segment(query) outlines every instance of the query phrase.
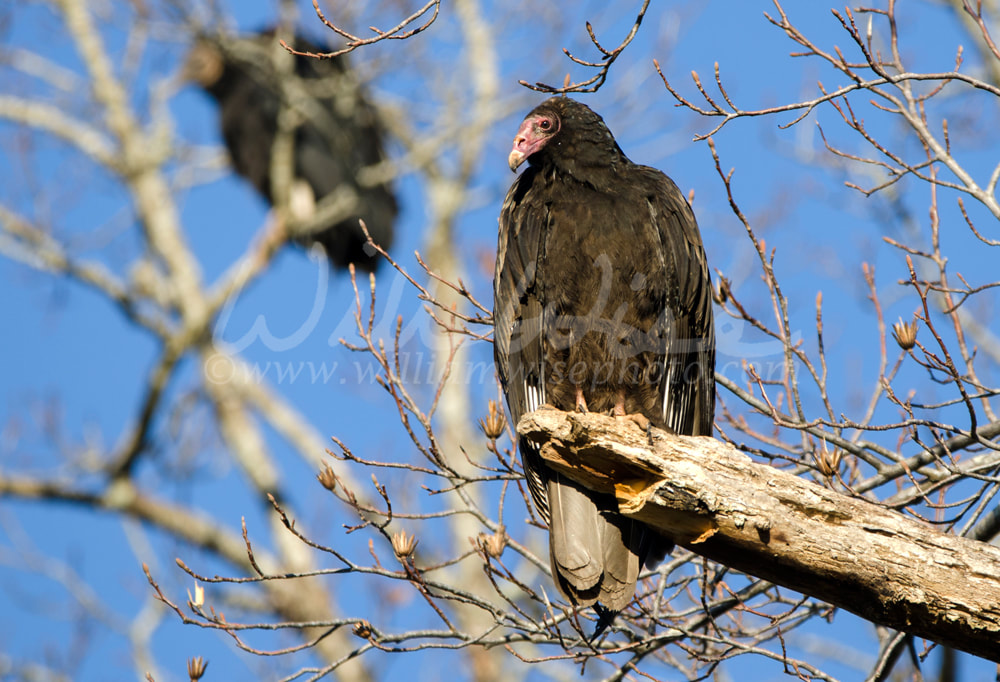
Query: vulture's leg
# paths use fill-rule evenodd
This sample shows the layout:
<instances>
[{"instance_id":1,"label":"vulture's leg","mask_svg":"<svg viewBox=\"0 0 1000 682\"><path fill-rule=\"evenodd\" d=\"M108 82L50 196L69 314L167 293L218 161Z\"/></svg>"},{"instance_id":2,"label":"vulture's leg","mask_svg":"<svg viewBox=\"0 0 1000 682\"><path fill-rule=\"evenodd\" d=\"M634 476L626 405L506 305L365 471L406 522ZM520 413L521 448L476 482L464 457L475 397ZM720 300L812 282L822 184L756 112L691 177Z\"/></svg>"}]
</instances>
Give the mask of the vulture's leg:
<instances>
[{"instance_id":1,"label":"vulture's leg","mask_svg":"<svg viewBox=\"0 0 1000 682\"><path fill-rule=\"evenodd\" d=\"M587 404L580 386L576 386L575 390L576 394L575 401L575 408L577 412L584 413L588 412Z\"/></svg>"},{"instance_id":2,"label":"vulture's leg","mask_svg":"<svg viewBox=\"0 0 1000 682\"><path fill-rule=\"evenodd\" d=\"M612 416L619 417L626 417L626 412L624 404L625 400L625 395L624 390L620 389L617 391L616 400L612 412Z\"/></svg>"},{"instance_id":3,"label":"vulture's leg","mask_svg":"<svg viewBox=\"0 0 1000 682\"><path fill-rule=\"evenodd\" d=\"M652 425L649 419L644 415L640 413L627 414L625 407L625 393L624 389L619 389L616 396L616 401L612 411L613 417L628 419L632 421L646 432L648 441L651 447L653 444L652 429Z\"/></svg>"}]
</instances>

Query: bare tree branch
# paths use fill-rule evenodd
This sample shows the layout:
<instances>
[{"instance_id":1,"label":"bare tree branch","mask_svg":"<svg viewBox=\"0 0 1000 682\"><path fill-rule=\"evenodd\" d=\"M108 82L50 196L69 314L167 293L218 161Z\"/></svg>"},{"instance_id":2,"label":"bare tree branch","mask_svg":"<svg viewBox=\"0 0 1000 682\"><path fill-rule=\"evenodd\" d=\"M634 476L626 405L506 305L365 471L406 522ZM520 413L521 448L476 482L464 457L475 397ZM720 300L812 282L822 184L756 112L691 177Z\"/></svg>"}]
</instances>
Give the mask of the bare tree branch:
<instances>
[{"instance_id":1,"label":"bare tree branch","mask_svg":"<svg viewBox=\"0 0 1000 682\"><path fill-rule=\"evenodd\" d=\"M591 42L601 55L600 59L596 61L589 61L575 56L567 49L563 47L563 52L573 63L590 68L597 69L597 74L585 80L571 83L568 73L565 84L561 87L552 86L539 82L532 84L524 80L517 81L523 86L535 91L556 94L567 94L573 92L596 92L605 82L611 67L634 38L638 31L650 3L649 0L644 1L629 32L616 48L609 50L602 46L597 37L590 22L586 23L587 32Z\"/></svg>"},{"instance_id":2,"label":"bare tree branch","mask_svg":"<svg viewBox=\"0 0 1000 682\"><path fill-rule=\"evenodd\" d=\"M285 41L281 41L282 46L292 54L323 59L331 59L350 52L358 48L386 40L406 40L427 29L435 22L439 13L441 0L431 0L426 4L398 23L395 27L385 30L381 30L373 26L368 28L377 35L370 38L362 38L351 33L330 21L322 11L317 0L313 0L313 7L320 21L328 28L347 42L345 47L335 51L324 53L316 53L305 51L298 51L291 48ZM429 12L432 14L424 22L412 28L408 28Z\"/></svg>"}]
</instances>

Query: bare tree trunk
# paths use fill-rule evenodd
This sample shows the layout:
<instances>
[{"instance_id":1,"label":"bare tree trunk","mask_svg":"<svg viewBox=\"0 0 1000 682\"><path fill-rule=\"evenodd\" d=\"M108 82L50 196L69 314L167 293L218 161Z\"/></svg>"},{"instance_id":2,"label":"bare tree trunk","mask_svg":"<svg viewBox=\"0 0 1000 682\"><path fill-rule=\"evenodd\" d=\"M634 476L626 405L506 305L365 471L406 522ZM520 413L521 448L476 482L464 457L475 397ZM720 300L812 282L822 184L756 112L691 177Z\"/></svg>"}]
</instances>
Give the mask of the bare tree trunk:
<instances>
[{"instance_id":1,"label":"bare tree trunk","mask_svg":"<svg viewBox=\"0 0 1000 682\"><path fill-rule=\"evenodd\" d=\"M542 455L548 463L591 489L616 494L621 511L659 529L693 552L848 610L871 621L1000 662L1000 548L942 532L868 500L844 495L767 465L756 463L732 446L708 437L681 437L654 429L652 447L646 433L630 420L594 414L575 414L546 409L524 415L517 432L542 446Z\"/></svg>"},{"instance_id":2,"label":"bare tree trunk","mask_svg":"<svg viewBox=\"0 0 1000 682\"><path fill-rule=\"evenodd\" d=\"M433 223L428 235L426 252L429 262L438 274L454 283L465 277L463 265L456 253L454 227L468 190L468 185L484 146L490 118L486 108L495 100L498 68L491 38L476 0L460 0L454 4L470 54L467 67L472 88L468 105L474 113L466 125L459 151L460 164L456 176L445 174L429 177ZM484 441L474 428L475 417L470 406L469 351L467 342L456 350L452 347L462 337L439 331L435 336L433 356L440 372L449 371L449 378L442 388L438 403L436 431L442 454L451 468L462 476L474 476L476 469L469 460L470 448ZM468 649L472 680L494 680L500 675L503 657L495 651L483 648ZM455 567L457 582L470 592L483 596L494 592L479 562L463 561ZM463 631L484 634L496 625L493 617L483 609L456 607L456 615ZM469 515L458 514L452 517L452 534L457 552L467 550L469 539L476 537L483 529L479 521ZM429 287L436 300L459 308L466 302L448 287L432 281ZM475 490L467 487L462 492L468 499L459 504L481 506L482 501Z\"/></svg>"}]
</instances>

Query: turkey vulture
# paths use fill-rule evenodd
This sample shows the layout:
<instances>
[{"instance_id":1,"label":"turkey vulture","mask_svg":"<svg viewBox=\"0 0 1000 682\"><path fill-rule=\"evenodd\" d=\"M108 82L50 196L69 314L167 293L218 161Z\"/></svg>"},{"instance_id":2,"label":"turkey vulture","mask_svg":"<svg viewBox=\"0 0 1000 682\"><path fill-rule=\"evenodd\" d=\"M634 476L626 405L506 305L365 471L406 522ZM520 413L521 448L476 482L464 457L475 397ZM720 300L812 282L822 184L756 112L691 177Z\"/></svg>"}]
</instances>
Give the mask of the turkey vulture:
<instances>
[{"instance_id":1,"label":"turkey vulture","mask_svg":"<svg viewBox=\"0 0 1000 682\"><path fill-rule=\"evenodd\" d=\"M363 218L374 241L384 248L390 247L398 204L388 182L364 183L359 180L359 171L383 162L382 131L373 111L350 72L345 56L327 60L280 54L293 60L294 85L301 86L290 99L287 95L289 88L283 88L273 55L280 48L272 31L238 38L198 39L189 53L182 73L212 96L219 104L221 131L235 171L249 182L273 205L271 172L272 152L283 106L294 109L300 120L293 134L293 180L289 204L296 220L307 223L313 220L322 199L339 189L349 188L357 198L354 215L335 223L321 222L303 241L321 243L333 265L346 266L349 262L371 271L379 264L376 254L367 245L357 218ZM327 51L299 36L290 41L298 51L322 52Z\"/></svg>"},{"instance_id":2,"label":"turkey vulture","mask_svg":"<svg viewBox=\"0 0 1000 682\"><path fill-rule=\"evenodd\" d=\"M519 126L508 161L514 172L526 160L529 166L510 187L502 206L494 286L495 359L513 423L544 404L559 409L643 416L653 425L686 435L712 435L714 407L714 338L710 275L693 211L673 181L658 170L629 161L599 115L580 102L555 96L533 109ZM641 524L618 514L615 497L591 492L546 466L536 447L521 439L519 446L530 493L542 518L548 523L552 574L561 592L573 605L588 606L599 602L613 614L631 602L641 565L660 561L672 544Z\"/></svg>"}]
</instances>

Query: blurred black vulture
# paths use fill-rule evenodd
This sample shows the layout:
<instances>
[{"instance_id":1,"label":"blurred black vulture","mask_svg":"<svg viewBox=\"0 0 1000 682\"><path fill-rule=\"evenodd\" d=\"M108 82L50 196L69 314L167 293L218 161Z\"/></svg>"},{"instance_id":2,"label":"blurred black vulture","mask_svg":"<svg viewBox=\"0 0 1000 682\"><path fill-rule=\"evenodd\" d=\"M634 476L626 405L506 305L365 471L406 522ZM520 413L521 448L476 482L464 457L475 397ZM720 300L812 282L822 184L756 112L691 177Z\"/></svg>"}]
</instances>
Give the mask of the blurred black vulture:
<instances>
[{"instance_id":1,"label":"blurred black vulture","mask_svg":"<svg viewBox=\"0 0 1000 682\"><path fill-rule=\"evenodd\" d=\"M385 160L381 126L343 57L325 60L283 54L272 31L238 38L202 38L189 50L183 75L209 93L219 104L221 131L235 171L249 181L272 204L272 148L277 137L282 106L295 112L296 125L293 135L293 179L288 200L294 221L308 225L320 221L300 242L322 244L332 264L343 267L352 262L368 271L376 268L379 258L367 244L357 219L363 218L374 241L387 250L392 243L397 205L390 182L363 182L358 173ZM356 199L350 216L334 222L321 220L324 198L347 189ZM329 51L301 37L294 37L293 47L300 51L322 52ZM282 59L291 60L294 78L290 79L274 67Z\"/></svg>"},{"instance_id":2,"label":"blurred black vulture","mask_svg":"<svg viewBox=\"0 0 1000 682\"><path fill-rule=\"evenodd\" d=\"M708 265L693 211L673 181L658 170L629 161L600 117L584 104L565 97L554 97L537 106L520 124L508 161L513 171L527 160L528 166L511 187L502 206L494 288L495 358L514 425L524 414L545 404L566 411L592 411L627 416L685 435L712 435L715 400L713 315ZM671 542L620 513L614 496L592 492L546 466L536 446L522 439L519 448L531 496L549 527L550 557L554 582L573 605L586 606L598 602L615 612L631 603L641 565L662 560Z\"/></svg>"}]
</instances>

